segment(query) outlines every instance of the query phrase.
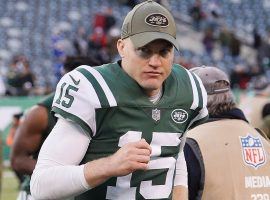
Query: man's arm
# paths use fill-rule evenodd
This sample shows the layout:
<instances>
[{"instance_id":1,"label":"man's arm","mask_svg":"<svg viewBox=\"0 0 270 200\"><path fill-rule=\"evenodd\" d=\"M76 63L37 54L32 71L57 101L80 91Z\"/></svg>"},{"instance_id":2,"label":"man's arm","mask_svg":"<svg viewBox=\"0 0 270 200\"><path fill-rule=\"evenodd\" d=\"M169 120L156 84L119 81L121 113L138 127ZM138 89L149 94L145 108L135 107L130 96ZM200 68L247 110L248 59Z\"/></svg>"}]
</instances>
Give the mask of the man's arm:
<instances>
[{"instance_id":1,"label":"man's arm","mask_svg":"<svg viewBox=\"0 0 270 200\"><path fill-rule=\"evenodd\" d=\"M128 174L132 173L137 170L147 170L148 166L148 162L150 161L151 148L149 144L143 139L139 140L141 141L136 142L132 142L125 145L121 148L115 153L111 156L92 161L93 162L88 162L85 166L84 172L86 180L91 187L95 187L99 185L111 177L122 176L128 175ZM110 165L107 164L110 163Z\"/></svg>"},{"instance_id":2,"label":"man's arm","mask_svg":"<svg viewBox=\"0 0 270 200\"><path fill-rule=\"evenodd\" d=\"M15 134L14 141L11 152L11 164L13 169L18 172L23 174L27 174L31 175L34 169L36 162L37 161L33 159L32 155L37 152L41 144L42 133L47 127L48 122L47 111L46 107L38 106L34 106L26 115L24 119L18 128Z\"/></svg>"},{"instance_id":3,"label":"man's arm","mask_svg":"<svg viewBox=\"0 0 270 200\"><path fill-rule=\"evenodd\" d=\"M188 178L186 161L184 156L184 152L182 150L179 154L176 164L176 168L174 184L173 193L173 200L187 200L188 198Z\"/></svg>"},{"instance_id":4,"label":"man's arm","mask_svg":"<svg viewBox=\"0 0 270 200\"><path fill-rule=\"evenodd\" d=\"M188 200L188 188L184 186L178 185L180 186L175 186L173 190L173 200Z\"/></svg>"},{"instance_id":5,"label":"man's arm","mask_svg":"<svg viewBox=\"0 0 270 200\"><path fill-rule=\"evenodd\" d=\"M150 145L143 139L137 142L130 143L122 147L113 155L89 162L84 165L79 165L85 154L89 145L90 139L83 130L83 129L76 124L63 119L59 118L55 126L50 134L45 141L41 149L36 167L31 178L31 193L35 199L60 199L72 196L77 195L99 185L111 177L116 176L123 176L138 170L146 170L150 159L151 149ZM54 187L47 187L52 185Z\"/></svg>"}]
</instances>

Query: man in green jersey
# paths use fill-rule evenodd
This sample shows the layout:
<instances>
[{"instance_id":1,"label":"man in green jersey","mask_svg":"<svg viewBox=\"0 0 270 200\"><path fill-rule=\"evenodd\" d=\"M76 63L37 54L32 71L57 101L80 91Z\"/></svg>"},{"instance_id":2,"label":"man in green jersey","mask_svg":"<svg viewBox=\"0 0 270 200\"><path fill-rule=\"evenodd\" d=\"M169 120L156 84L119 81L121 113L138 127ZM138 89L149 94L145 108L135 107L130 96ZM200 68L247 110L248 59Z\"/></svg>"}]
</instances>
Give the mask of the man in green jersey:
<instances>
[{"instance_id":1,"label":"man in green jersey","mask_svg":"<svg viewBox=\"0 0 270 200\"><path fill-rule=\"evenodd\" d=\"M187 190L184 179L186 174L182 174L184 161L182 150L184 143L184 134L190 127L198 124L207 118L208 114L206 107L206 92L199 78L182 67L173 64L174 52L174 46L178 51L178 44L176 40L176 26L173 18L169 11L154 1L148 0L134 7L127 15L123 23L121 37L117 43L117 48L121 57L120 61L92 68L88 66L82 66L65 75L58 84L55 95L52 109L58 119L57 123L41 149L36 167L31 178L31 192L35 199L61 199L72 195L78 200L86 199L121 199L125 200L136 199L186 199L185 193Z\"/></svg>"},{"instance_id":2,"label":"man in green jersey","mask_svg":"<svg viewBox=\"0 0 270 200\"><path fill-rule=\"evenodd\" d=\"M25 175L25 178L21 186L19 194L17 200L26 200L31 199L30 190L30 176L35 168L36 162L40 148L42 144L48 135L51 131L56 122L56 118L50 113L54 95L54 93L51 93L40 102L36 105L31 108L25 115L23 121L19 125L16 131L14 142L11 149L11 167L15 170L20 174ZM89 57L76 57L71 56L67 57L63 67L64 73L71 71L77 67L84 64L93 65L98 65L99 63L93 59Z\"/></svg>"}]
</instances>

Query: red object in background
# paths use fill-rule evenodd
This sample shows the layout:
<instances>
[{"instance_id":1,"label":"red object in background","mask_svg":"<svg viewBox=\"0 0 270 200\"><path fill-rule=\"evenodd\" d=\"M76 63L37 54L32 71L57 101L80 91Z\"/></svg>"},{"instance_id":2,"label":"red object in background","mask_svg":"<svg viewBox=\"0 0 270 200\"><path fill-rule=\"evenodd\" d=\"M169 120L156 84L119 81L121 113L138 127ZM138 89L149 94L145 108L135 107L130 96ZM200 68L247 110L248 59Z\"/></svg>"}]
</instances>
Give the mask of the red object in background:
<instances>
[{"instance_id":1,"label":"red object in background","mask_svg":"<svg viewBox=\"0 0 270 200\"><path fill-rule=\"evenodd\" d=\"M104 30L106 22L106 18L103 14L99 14L99 13L95 15L95 17L93 27L94 29L98 27L100 27Z\"/></svg>"}]
</instances>

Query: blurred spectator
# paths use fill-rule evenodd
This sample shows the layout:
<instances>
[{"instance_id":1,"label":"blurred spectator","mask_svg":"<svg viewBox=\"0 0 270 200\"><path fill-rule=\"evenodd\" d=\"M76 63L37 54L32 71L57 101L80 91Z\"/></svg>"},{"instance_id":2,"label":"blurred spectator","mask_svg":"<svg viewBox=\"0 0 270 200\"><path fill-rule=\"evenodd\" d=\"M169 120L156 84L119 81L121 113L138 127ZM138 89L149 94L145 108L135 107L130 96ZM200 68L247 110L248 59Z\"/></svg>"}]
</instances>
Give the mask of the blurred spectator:
<instances>
[{"instance_id":1,"label":"blurred spectator","mask_svg":"<svg viewBox=\"0 0 270 200\"><path fill-rule=\"evenodd\" d=\"M112 8L107 8L105 12L105 24L104 29L105 33L108 33L111 28L116 24L116 20L114 16L113 17L113 12Z\"/></svg>"},{"instance_id":2,"label":"blurred spectator","mask_svg":"<svg viewBox=\"0 0 270 200\"><path fill-rule=\"evenodd\" d=\"M106 18L103 12L97 12L96 14L95 12L93 23L93 29L96 29L98 27L102 29L103 31L105 28L106 22Z\"/></svg>"},{"instance_id":3,"label":"blurred spectator","mask_svg":"<svg viewBox=\"0 0 270 200\"><path fill-rule=\"evenodd\" d=\"M207 3L207 14L205 22L206 24L206 28L211 28L213 31L214 36L216 37L216 35L220 26L222 17L222 13L220 8L216 1L209 1L211 2Z\"/></svg>"},{"instance_id":4,"label":"blurred spectator","mask_svg":"<svg viewBox=\"0 0 270 200\"><path fill-rule=\"evenodd\" d=\"M8 145L11 149L13 145L13 142L15 135L17 129L19 125L22 121L22 119L23 113L21 112L19 113L17 113L13 115L13 118L6 140L7 147ZM21 185L24 180L23 174L18 172L18 171L13 169L14 172L19 181L19 185Z\"/></svg>"},{"instance_id":5,"label":"blurred spectator","mask_svg":"<svg viewBox=\"0 0 270 200\"><path fill-rule=\"evenodd\" d=\"M266 76L262 75L252 78L250 82L250 86L251 92L246 95L246 97L241 99L239 106L242 109L248 120L251 124L252 125L257 128L261 126L262 122L262 114L263 106L267 103L269 102L270 94L270 86L269 81Z\"/></svg>"},{"instance_id":6,"label":"blurred spectator","mask_svg":"<svg viewBox=\"0 0 270 200\"><path fill-rule=\"evenodd\" d=\"M259 49L261 45L262 40L261 36L257 30L258 29L254 28L253 33L253 46L255 49Z\"/></svg>"},{"instance_id":7,"label":"blurred spectator","mask_svg":"<svg viewBox=\"0 0 270 200\"><path fill-rule=\"evenodd\" d=\"M192 22L194 29L198 31L201 30L201 23L205 16L204 15L204 11L203 13L201 2L200 0L196 0L194 4L192 6L189 11L189 13L192 19Z\"/></svg>"},{"instance_id":8,"label":"blurred spectator","mask_svg":"<svg viewBox=\"0 0 270 200\"><path fill-rule=\"evenodd\" d=\"M87 37L86 32L84 27L79 27L76 34L74 39L73 42L74 47L76 51L76 55L81 56L86 56L87 54L88 45L87 42Z\"/></svg>"},{"instance_id":9,"label":"blurred spectator","mask_svg":"<svg viewBox=\"0 0 270 200\"><path fill-rule=\"evenodd\" d=\"M237 37L234 32L231 32L231 36L229 46L230 53L233 58L235 58L239 57L240 53L241 46L241 42Z\"/></svg>"},{"instance_id":10,"label":"blurred spectator","mask_svg":"<svg viewBox=\"0 0 270 200\"><path fill-rule=\"evenodd\" d=\"M89 41L89 47L91 50L94 49L98 49L105 48L107 44L107 37L102 28L103 27L96 27L91 35L90 34Z\"/></svg>"},{"instance_id":11,"label":"blurred spectator","mask_svg":"<svg viewBox=\"0 0 270 200\"><path fill-rule=\"evenodd\" d=\"M34 76L32 72L31 71L29 62L25 56L15 56L12 61L7 75L7 93L8 95L25 96L31 94L31 93L34 88Z\"/></svg>"},{"instance_id":12,"label":"blurred spectator","mask_svg":"<svg viewBox=\"0 0 270 200\"><path fill-rule=\"evenodd\" d=\"M261 45L258 50L257 59L258 64L262 67L263 67L267 70L269 70L270 66L270 29L269 27L268 34L265 39L264 37L261 44Z\"/></svg>"},{"instance_id":13,"label":"blurred spectator","mask_svg":"<svg viewBox=\"0 0 270 200\"><path fill-rule=\"evenodd\" d=\"M65 39L60 29L56 28L53 31L52 37L51 38L52 46L52 50L54 59L53 64L55 76L57 80L56 81L57 83L59 79L60 81L61 75L61 69L66 56L65 48L63 42L64 44L64 39Z\"/></svg>"},{"instance_id":14,"label":"blurred spectator","mask_svg":"<svg viewBox=\"0 0 270 200\"><path fill-rule=\"evenodd\" d=\"M246 67L242 64L237 64L233 70L232 71L230 75L231 85L232 88L236 88L243 89L241 90L247 89L250 78L250 76L249 72Z\"/></svg>"},{"instance_id":15,"label":"blurred spectator","mask_svg":"<svg viewBox=\"0 0 270 200\"><path fill-rule=\"evenodd\" d=\"M218 38L219 43L220 43L222 50L223 56L229 53L229 47L231 39L231 34L226 25L223 25L220 30Z\"/></svg>"},{"instance_id":16,"label":"blurred spectator","mask_svg":"<svg viewBox=\"0 0 270 200\"><path fill-rule=\"evenodd\" d=\"M268 140L270 140L270 102L266 103L263 107L262 112L262 123L260 127L259 128L265 133Z\"/></svg>"},{"instance_id":17,"label":"blurred spectator","mask_svg":"<svg viewBox=\"0 0 270 200\"><path fill-rule=\"evenodd\" d=\"M206 52L211 56L215 45L215 39L213 33L213 29L209 28L207 28L206 30L205 28L203 39L203 41L202 41Z\"/></svg>"},{"instance_id":18,"label":"blurred spectator","mask_svg":"<svg viewBox=\"0 0 270 200\"><path fill-rule=\"evenodd\" d=\"M12 122L11 127L7 136L6 141L7 146L11 147L13 145L13 141L15 134L16 131L18 126L19 126L20 121L23 114L22 112L16 114L15 115L14 113Z\"/></svg>"},{"instance_id":19,"label":"blurred spectator","mask_svg":"<svg viewBox=\"0 0 270 200\"><path fill-rule=\"evenodd\" d=\"M89 37L88 46L89 50L88 51L88 55L92 55L103 63L105 63L109 61L109 57L107 45L107 35L106 35L101 27L96 27L94 30L93 35L92 33Z\"/></svg>"},{"instance_id":20,"label":"blurred spectator","mask_svg":"<svg viewBox=\"0 0 270 200\"><path fill-rule=\"evenodd\" d=\"M114 26L115 27L112 27L108 33L108 45L107 43L108 48L108 52L110 60L111 61L119 60L118 59L119 55L116 47L117 42L120 37L121 31L118 27Z\"/></svg>"},{"instance_id":21,"label":"blurred spectator","mask_svg":"<svg viewBox=\"0 0 270 200\"><path fill-rule=\"evenodd\" d=\"M6 93L6 88L5 83L1 74L0 72L0 97L5 95Z\"/></svg>"}]
</instances>

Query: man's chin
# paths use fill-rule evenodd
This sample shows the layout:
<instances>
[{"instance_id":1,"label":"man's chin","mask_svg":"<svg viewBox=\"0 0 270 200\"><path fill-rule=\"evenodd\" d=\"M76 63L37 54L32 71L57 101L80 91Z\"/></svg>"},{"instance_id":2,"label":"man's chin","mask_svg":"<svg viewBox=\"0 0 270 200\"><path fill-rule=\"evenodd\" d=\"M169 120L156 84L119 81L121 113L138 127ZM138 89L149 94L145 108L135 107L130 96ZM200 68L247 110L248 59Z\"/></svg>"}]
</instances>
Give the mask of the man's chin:
<instances>
[{"instance_id":1,"label":"man's chin","mask_svg":"<svg viewBox=\"0 0 270 200\"><path fill-rule=\"evenodd\" d=\"M162 85L158 84L145 84L140 86L146 91L152 91L159 90L160 89Z\"/></svg>"}]
</instances>

